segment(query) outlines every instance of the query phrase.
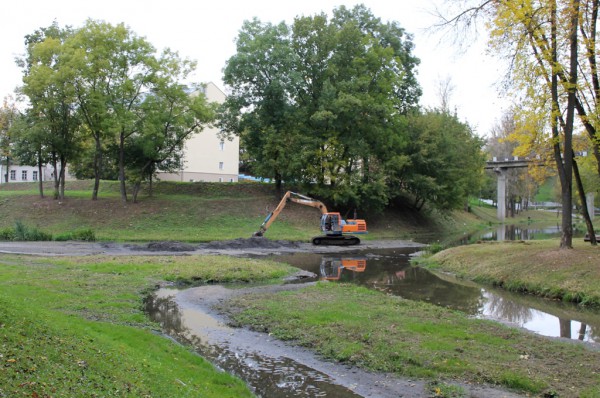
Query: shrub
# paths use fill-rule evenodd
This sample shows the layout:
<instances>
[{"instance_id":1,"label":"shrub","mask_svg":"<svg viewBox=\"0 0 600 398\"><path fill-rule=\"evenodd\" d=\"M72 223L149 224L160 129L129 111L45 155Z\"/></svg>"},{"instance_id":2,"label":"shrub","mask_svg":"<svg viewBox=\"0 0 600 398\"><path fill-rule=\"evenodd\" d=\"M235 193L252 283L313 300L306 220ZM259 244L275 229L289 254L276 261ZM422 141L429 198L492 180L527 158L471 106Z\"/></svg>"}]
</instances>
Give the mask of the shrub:
<instances>
[{"instance_id":1,"label":"shrub","mask_svg":"<svg viewBox=\"0 0 600 398\"><path fill-rule=\"evenodd\" d=\"M5 228L5 229L0 230L0 240L5 241L11 241L15 239L15 234L14 229L9 228Z\"/></svg>"},{"instance_id":2,"label":"shrub","mask_svg":"<svg viewBox=\"0 0 600 398\"><path fill-rule=\"evenodd\" d=\"M73 232L65 233L57 235L54 239L56 241L66 241L70 240L85 241L92 242L96 240L95 233L90 229L81 230Z\"/></svg>"},{"instance_id":3,"label":"shrub","mask_svg":"<svg viewBox=\"0 0 600 398\"><path fill-rule=\"evenodd\" d=\"M20 241L48 241L52 240L52 235L41 231L36 228L32 228L28 227L20 221L16 221L14 229L14 236L13 240Z\"/></svg>"}]
</instances>

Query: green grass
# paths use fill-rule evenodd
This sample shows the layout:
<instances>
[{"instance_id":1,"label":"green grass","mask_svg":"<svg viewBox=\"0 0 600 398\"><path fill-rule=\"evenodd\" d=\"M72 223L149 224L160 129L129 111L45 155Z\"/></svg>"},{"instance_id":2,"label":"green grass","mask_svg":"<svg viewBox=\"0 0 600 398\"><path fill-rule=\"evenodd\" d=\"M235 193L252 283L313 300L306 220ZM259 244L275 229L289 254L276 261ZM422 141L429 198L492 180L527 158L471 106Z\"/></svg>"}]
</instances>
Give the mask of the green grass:
<instances>
[{"instance_id":1,"label":"green grass","mask_svg":"<svg viewBox=\"0 0 600 398\"><path fill-rule=\"evenodd\" d=\"M577 302L589 306L600 306L600 292L597 287L600 282L600 253L597 248L580 240L574 240L574 250L559 250L559 241L553 239L523 242L486 243L463 246L447 249L427 258L418 259L417 262L430 268L450 272L461 278L494 285L513 291L524 292L561 300Z\"/></svg>"},{"instance_id":2,"label":"green grass","mask_svg":"<svg viewBox=\"0 0 600 398\"><path fill-rule=\"evenodd\" d=\"M468 383L489 383L535 395L557 390L563 396L600 393L600 353L566 343L555 342L490 321L473 319L462 313L423 303L413 302L364 288L342 284L320 283L313 287L298 291L270 294L259 294L234 300L226 306L235 321L301 346L310 347L327 358L374 371L390 372L407 377L434 380L462 380ZM449 388L442 383L437 396L463 396L461 388Z\"/></svg>"},{"instance_id":3,"label":"green grass","mask_svg":"<svg viewBox=\"0 0 600 398\"><path fill-rule=\"evenodd\" d=\"M270 281L289 274L292 269L273 262L210 256L185 256L48 258L0 255L0 385L0 396L35 396L72 397L105 396L134 397L237 397L252 396L244 383L218 370L197 355L152 331L156 326L147 319L142 309L142 302L148 291L161 281L167 280L181 283Z\"/></svg>"}]
</instances>

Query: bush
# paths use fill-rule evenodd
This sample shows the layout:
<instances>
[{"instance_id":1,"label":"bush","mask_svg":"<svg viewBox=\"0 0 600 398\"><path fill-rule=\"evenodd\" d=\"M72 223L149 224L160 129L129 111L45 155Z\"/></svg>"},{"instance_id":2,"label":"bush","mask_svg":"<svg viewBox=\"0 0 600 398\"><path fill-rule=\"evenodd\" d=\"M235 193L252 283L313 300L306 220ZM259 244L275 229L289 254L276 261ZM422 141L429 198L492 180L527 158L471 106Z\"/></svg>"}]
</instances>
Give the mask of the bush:
<instances>
[{"instance_id":1,"label":"bush","mask_svg":"<svg viewBox=\"0 0 600 398\"><path fill-rule=\"evenodd\" d=\"M16 221L14 229L14 236L12 240L21 241L52 241L52 235L38 230L37 228L32 228L28 227L20 221Z\"/></svg>"},{"instance_id":2,"label":"bush","mask_svg":"<svg viewBox=\"0 0 600 398\"><path fill-rule=\"evenodd\" d=\"M57 241L66 241L70 240L85 241L92 242L96 240L95 233L90 229L83 230L57 235L54 240Z\"/></svg>"},{"instance_id":3,"label":"bush","mask_svg":"<svg viewBox=\"0 0 600 398\"><path fill-rule=\"evenodd\" d=\"M0 230L0 240L5 241L11 241L15 239L15 236L14 229L8 228L4 228L6 229Z\"/></svg>"}]
</instances>

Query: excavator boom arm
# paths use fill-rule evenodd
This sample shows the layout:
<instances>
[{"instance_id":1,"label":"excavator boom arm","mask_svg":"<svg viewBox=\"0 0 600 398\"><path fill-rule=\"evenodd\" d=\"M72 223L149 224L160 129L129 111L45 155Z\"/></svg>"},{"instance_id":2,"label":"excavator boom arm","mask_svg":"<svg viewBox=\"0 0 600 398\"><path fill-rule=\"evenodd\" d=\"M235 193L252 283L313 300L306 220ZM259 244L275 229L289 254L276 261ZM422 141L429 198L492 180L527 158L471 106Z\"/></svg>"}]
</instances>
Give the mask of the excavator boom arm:
<instances>
[{"instance_id":1,"label":"excavator boom arm","mask_svg":"<svg viewBox=\"0 0 600 398\"><path fill-rule=\"evenodd\" d=\"M257 232L254 233L254 236L262 236L276 219L285 207L288 201L320 209L322 214L327 213L327 209L325 205L321 202L317 200L288 190L281 200L276 208L267 216Z\"/></svg>"}]
</instances>

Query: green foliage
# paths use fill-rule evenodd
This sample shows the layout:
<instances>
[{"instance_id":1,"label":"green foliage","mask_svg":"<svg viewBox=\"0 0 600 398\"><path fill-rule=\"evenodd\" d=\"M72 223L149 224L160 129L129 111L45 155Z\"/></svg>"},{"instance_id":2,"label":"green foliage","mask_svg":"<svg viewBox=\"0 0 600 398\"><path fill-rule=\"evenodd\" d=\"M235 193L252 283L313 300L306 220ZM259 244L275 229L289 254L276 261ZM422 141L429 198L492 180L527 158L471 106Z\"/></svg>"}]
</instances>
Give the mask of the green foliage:
<instances>
[{"instance_id":1,"label":"green foliage","mask_svg":"<svg viewBox=\"0 0 600 398\"><path fill-rule=\"evenodd\" d=\"M254 173L274 179L278 185L284 182L302 186L304 192L331 202L340 207L381 210L390 198L386 168L405 165L402 115L415 108L421 91L414 76L418 60L411 54L412 40L397 23L383 23L362 5L350 9L342 6L334 10L331 19L323 14L296 18L291 26L262 23L256 19L245 23L237 39L237 53L228 60L224 73L224 80L233 90L221 112L222 128L227 132L239 135L247 152L246 159Z\"/></svg>"},{"instance_id":2,"label":"green foliage","mask_svg":"<svg viewBox=\"0 0 600 398\"><path fill-rule=\"evenodd\" d=\"M39 29L26 37L26 55L16 63L23 69L24 81L22 92L28 97L30 105L14 144L16 154L24 164L59 164L59 178L54 197L63 197L64 180L62 171L69 163L77 176L96 179L92 195L96 199L101 178L120 178L122 199L127 199L125 180L130 181L136 195L140 183L151 178L159 167L167 171L180 166L183 148L186 140L214 119L214 110L195 86L183 84L195 68L195 62L181 58L174 52L165 49L158 57L154 47L123 24L114 25L101 21L87 20L81 28L60 28L56 22L49 27ZM189 88L197 92L190 96Z\"/></svg>"},{"instance_id":3,"label":"green foliage","mask_svg":"<svg viewBox=\"0 0 600 398\"><path fill-rule=\"evenodd\" d=\"M15 240L15 233L14 228L4 228L0 230L0 240L6 241L10 241Z\"/></svg>"},{"instance_id":4,"label":"green foliage","mask_svg":"<svg viewBox=\"0 0 600 398\"><path fill-rule=\"evenodd\" d=\"M66 241L70 240L81 241L86 241L91 242L96 241L96 237L94 232L90 229L84 229L78 231L67 233L57 235L54 239L56 241Z\"/></svg>"},{"instance_id":5,"label":"green foliage","mask_svg":"<svg viewBox=\"0 0 600 398\"><path fill-rule=\"evenodd\" d=\"M469 195L478 193L483 176L483 169L485 158L482 149L483 143L481 139L474 135L469 126L459 121L456 116L446 112L430 111L411 118L409 132L410 136L408 153L410 160L409 167L404 168L397 178L397 185L404 186L413 194L416 208L421 208L426 201L432 204L437 208L445 210L460 208L467 202Z\"/></svg>"},{"instance_id":6,"label":"green foliage","mask_svg":"<svg viewBox=\"0 0 600 398\"><path fill-rule=\"evenodd\" d=\"M26 226L25 224L20 221L16 221L14 228L14 235L13 240L18 241L52 241L52 235L41 231L36 228Z\"/></svg>"}]
</instances>

